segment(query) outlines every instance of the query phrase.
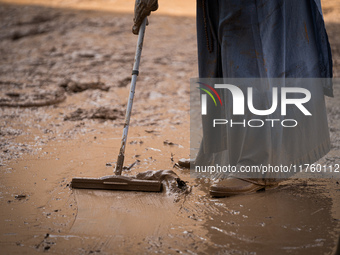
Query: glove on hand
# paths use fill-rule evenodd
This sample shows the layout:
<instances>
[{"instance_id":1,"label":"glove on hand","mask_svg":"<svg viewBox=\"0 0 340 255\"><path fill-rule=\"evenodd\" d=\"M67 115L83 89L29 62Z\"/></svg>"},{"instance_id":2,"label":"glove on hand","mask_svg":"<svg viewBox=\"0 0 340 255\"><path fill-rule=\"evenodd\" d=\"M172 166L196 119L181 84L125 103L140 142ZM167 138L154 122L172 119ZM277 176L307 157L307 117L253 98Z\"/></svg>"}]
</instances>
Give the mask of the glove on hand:
<instances>
[{"instance_id":1,"label":"glove on hand","mask_svg":"<svg viewBox=\"0 0 340 255\"><path fill-rule=\"evenodd\" d=\"M136 0L135 4L134 17L134 24L132 28L132 32L137 35L139 33L139 29L145 17L149 16L151 12L152 11L156 11L158 8L158 0Z\"/></svg>"}]
</instances>

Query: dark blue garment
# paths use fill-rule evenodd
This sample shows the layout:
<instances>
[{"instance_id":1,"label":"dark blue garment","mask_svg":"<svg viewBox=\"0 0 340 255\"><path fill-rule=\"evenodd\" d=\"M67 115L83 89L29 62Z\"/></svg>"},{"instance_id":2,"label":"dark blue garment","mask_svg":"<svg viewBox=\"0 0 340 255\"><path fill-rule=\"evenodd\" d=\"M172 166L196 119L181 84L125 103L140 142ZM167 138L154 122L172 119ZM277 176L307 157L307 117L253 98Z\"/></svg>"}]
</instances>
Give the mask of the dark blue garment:
<instances>
[{"instance_id":1,"label":"dark blue garment","mask_svg":"<svg viewBox=\"0 0 340 255\"><path fill-rule=\"evenodd\" d=\"M332 63L331 52L321 10L320 0L256 0L197 0L197 28L198 46L199 74L200 78L219 77L256 77L263 78L267 77L274 78L282 77L295 78L308 78L312 77L327 78L332 77ZM332 97L332 83L324 84L324 94Z\"/></svg>"},{"instance_id":2,"label":"dark blue garment","mask_svg":"<svg viewBox=\"0 0 340 255\"><path fill-rule=\"evenodd\" d=\"M286 78L332 78L332 63L330 47L325 28L321 10L320 0L197 0L197 28L199 71L200 78ZM326 154L330 149L330 142L326 111L325 106L324 95L333 96L331 81L321 84L313 84L308 88L312 94L312 100L310 106L313 112L313 118L304 118L292 112L290 118L298 119L300 125L296 128L234 128L227 127L218 129L211 127L212 120L217 116L224 116L230 119L230 97L223 95L225 109L217 109L208 105L208 112L207 117L203 117L203 137L198 155L195 164L208 165L258 165L263 164L280 165L313 163ZM257 99L259 103L264 102L264 109L269 109L265 102L270 102L271 87L267 88L257 88ZM247 113L243 117L248 120L255 117Z\"/></svg>"}]
</instances>

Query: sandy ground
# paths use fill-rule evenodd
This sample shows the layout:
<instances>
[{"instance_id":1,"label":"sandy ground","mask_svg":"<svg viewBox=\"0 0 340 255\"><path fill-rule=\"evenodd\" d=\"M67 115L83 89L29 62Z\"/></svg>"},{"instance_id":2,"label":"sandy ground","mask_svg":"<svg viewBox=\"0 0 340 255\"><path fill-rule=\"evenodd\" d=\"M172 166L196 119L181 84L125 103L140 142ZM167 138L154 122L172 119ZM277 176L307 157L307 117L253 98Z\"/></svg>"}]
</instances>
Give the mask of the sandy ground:
<instances>
[{"instance_id":1,"label":"sandy ground","mask_svg":"<svg viewBox=\"0 0 340 255\"><path fill-rule=\"evenodd\" d=\"M185 254L333 254L339 234L340 214L340 185L337 179L298 179L283 183L276 190L245 196L215 199L208 195L210 180L190 178L189 170L177 168L174 163L180 158L189 156L189 78L197 76L195 21L195 1L160 1L161 8L157 14L152 16L146 35L126 154L126 165L138 163L124 174L131 175L148 170L173 169L191 188L190 194L149 193L73 190L69 186L72 177L98 177L112 174L119 148L137 37L131 34L133 1L50 0L26 0L4 1L0 3L0 126L0 254L32 254L45 252L57 254L144 254L148 253ZM340 3L336 0L323 0L323 6L334 57L334 77L340 77ZM340 163L340 84L335 83L335 98L326 99L333 150L320 163Z\"/></svg>"}]
</instances>

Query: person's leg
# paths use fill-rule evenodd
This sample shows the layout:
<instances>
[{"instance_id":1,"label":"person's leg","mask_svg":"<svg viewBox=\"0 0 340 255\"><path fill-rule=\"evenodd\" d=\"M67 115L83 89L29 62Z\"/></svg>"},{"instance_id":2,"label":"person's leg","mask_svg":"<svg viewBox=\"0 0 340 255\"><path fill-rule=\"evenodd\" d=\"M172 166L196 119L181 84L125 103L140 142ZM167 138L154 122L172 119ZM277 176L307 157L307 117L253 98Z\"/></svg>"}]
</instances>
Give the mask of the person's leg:
<instances>
[{"instance_id":1,"label":"person's leg","mask_svg":"<svg viewBox=\"0 0 340 255\"><path fill-rule=\"evenodd\" d=\"M231 1L220 1L220 7L218 36L221 47L221 57L223 77L229 77L246 78L250 77L261 78L282 78L283 82L280 86L285 86L285 78L296 77L320 77L319 60L312 14L311 9L311 1L307 0L296 1L291 0L256 1L252 0ZM286 128L279 126L273 128L268 125L260 128L244 128L227 126L226 148L228 152L228 162L219 162L223 164L230 164L239 168L243 166L280 165L312 163L327 153L330 147L325 106L322 89L317 83L306 87L312 94L312 100L306 106L313 112L313 117L307 119L297 111L291 110L287 116L276 115L270 116L255 116L248 111L242 116L233 116L231 105L227 105L227 118L239 122L243 120L273 118L296 118L299 122L299 126L295 128ZM235 174L234 177L241 178L243 181L224 180L211 186L211 194L228 195L253 192L276 182L276 175L267 175L265 179L254 175ZM272 103L271 98L273 84L269 82L269 87L264 85L253 87L255 92L254 103L258 109L269 109ZM249 85L246 84L241 88L246 95L246 90ZM231 102L230 94L226 94L227 100Z\"/></svg>"}]
</instances>

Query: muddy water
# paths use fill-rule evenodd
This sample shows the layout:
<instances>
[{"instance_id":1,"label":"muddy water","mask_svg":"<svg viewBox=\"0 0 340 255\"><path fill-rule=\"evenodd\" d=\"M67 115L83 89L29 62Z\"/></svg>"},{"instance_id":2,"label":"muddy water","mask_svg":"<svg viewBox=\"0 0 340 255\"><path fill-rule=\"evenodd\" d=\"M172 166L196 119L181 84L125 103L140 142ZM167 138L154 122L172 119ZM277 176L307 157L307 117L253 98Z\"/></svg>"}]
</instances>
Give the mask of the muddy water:
<instances>
[{"instance_id":1,"label":"muddy water","mask_svg":"<svg viewBox=\"0 0 340 255\"><path fill-rule=\"evenodd\" d=\"M11 172L2 174L2 194L1 217L4 221L1 230L2 239L1 244L5 250L17 253L49 250L54 253L87 254L91 251L106 254L139 253L159 252L172 253L206 253L265 254L320 254L331 252L335 245L339 228L339 207L340 203L338 193L339 186L335 181L323 180L307 182L300 180L283 183L275 190L250 195L218 199L211 198L208 194L210 180L191 179L188 170L173 168L174 163L171 159L171 155L182 155L187 149L181 146L170 146L163 143L165 137L180 144L185 142L176 138L176 132L158 130L157 135L151 135L140 128L136 127L131 129L126 163L129 164L135 161L137 155L140 162L129 171L125 171L123 175L130 175L147 170L172 169L193 188L189 194L176 194L86 190L71 190L68 185L72 177L97 177L112 174L114 168L109 165L119 148L119 132L112 135L109 128L97 129L97 138L82 135L76 140L52 141L35 156L27 157L12 164ZM13 197L17 194L25 194L25 198L18 200Z\"/></svg>"},{"instance_id":2,"label":"muddy water","mask_svg":"<svg viewBox=\"0 0 340 255\"><path fill-rule=\"evenodd\" d=\"M107 241L120 247L123 239L124 243L122 250L129 246L131 252L146 249L153 252L162 252L180 251L184 253L193 253L204 252L209 253L228 252L256 254L283 254L287 251L291 254L321 254L334 248L335 223L331 213L331 199L326 198L311 191L307 194L298 188L282 187L275 191L236 198L222 199L212 199L205 196L189 195L186 200L174 203L173 198L159 194L148 194L121 192L116 193L96 191L77 191L78 216L70 232L75 235L106 235Z\"/></svg>"},{"instance_id":3,"label":"muddy water","mask_svg":"<svg viewBox=\"0 0 340 255\"><path fill-rule=\"evenodd\" d=\"M122 130L122 113L125 109L136 39L130 32L132 15L116 13L1 4L0 79L0 99L8 98L8 91L28 96L28 100L45 100L43 90L50 92L63 87L66 99L59 104L37 108L0 107L0 154L0 254L31 254L47 252L58 254L104 254L157 253L176 254L330 254L335 246L339 232L340 210L340 186L337 180L296 180L283 183L275 190L250 195L219 199L211 198L208 194L210 180L190 178L188 170L173 167L178 158L189 157L189 78L197 76L195 33L195 20L191 17L171 17L160 15L153 17L147 30L126 152L125 165L139 162L123 175L132 175L149 170L172 169L193 189L189 194L143 193L131 192L72 190L69 186L72 177L99 177L112 174L119 149ZM339 88L336 84L335 99L327 101L332 144L332 150L324 161L339 162L340 148ZM333 22L336 17L334 1L328 1L327 9L332 21L327 24L334 55L335 75L339 73L339 52L338 24ZM56 4L77 1L50 1ZM81 91L69 88L79 85ZM109 109L108 117L101 108ZM91 85L104 83L102 87Z\"/></svg>"}]
</instances>

